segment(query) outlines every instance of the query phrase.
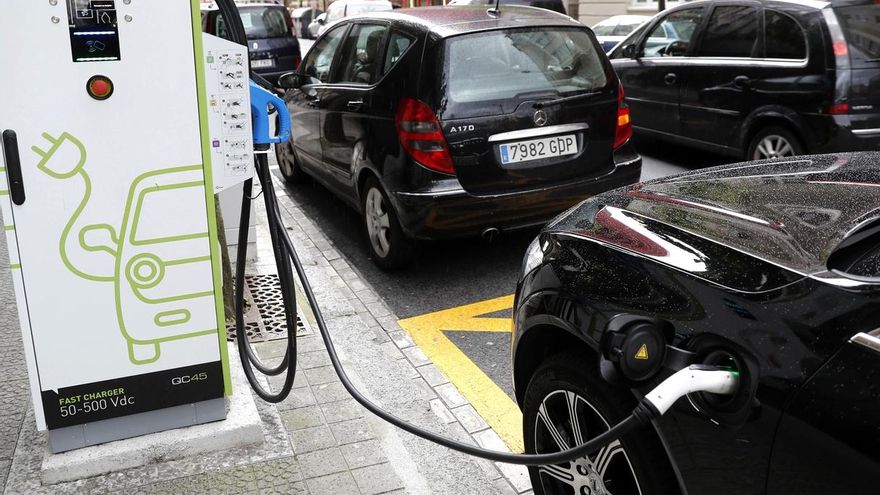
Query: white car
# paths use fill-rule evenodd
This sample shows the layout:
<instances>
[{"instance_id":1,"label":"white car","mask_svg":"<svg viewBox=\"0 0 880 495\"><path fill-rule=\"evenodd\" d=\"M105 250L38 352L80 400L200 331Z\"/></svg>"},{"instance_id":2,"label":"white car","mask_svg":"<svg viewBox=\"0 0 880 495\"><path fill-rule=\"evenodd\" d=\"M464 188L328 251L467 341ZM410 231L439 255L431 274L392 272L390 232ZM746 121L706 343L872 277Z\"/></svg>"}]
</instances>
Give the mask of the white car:
<instances>
[{"instance_id":1,"label":"white car","mask_svg":"<svg viewBox=\"0 0 880 495\"><path fill-rule=\"evenodd\" d=\"M318 36L322 34L333 24L342 19L367 12L388 11L394 10L391 2L387 0L336 0L327 8L326 17L318 16L317 20L320 25L318 29Z\"/></svg>"},{"instance_id":2,"label":"white car","mask_svg":"<svg viewBox=\"0 0 880 495\"><path fill-rule=\"evenodd\" d=\"M622 40L640 26L652 18L650 16L634 15L618 15L603 20L596 24L592 28L599 42L607 53Z\"/></svg>"}]
</instances>

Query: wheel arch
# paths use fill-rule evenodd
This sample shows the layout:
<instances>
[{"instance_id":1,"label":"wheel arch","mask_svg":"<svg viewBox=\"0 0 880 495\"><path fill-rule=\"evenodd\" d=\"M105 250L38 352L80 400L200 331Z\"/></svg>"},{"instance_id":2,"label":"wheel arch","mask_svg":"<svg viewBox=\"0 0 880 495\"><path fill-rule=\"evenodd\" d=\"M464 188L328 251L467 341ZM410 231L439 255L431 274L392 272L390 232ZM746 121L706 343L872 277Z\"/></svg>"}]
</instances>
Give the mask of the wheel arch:
<instances>
[{"instance_id":1,"label":"wheel arch","mask_svg":"<svg viewBox=\"0 0 880 495\"><path fill-rule=\"evenodd\" d=\"M810 138L809 127L797 113L790 109L780 106L759 107L747 116L742 127L740 138L740 148L743 154L747 154L749 145L756 134L762 129L773 126L778 126L787 129L797 137L806 151L810 151L808 144Z\"/></svg>"},{"instance_id":2,"label":"wheel arch","mask_svg":"<svg viewBox=\"0 0 880 495\"><path fill-rule=\"evenodd\" d=\"M573 353L585 354L584 362L589 366L595 366L595 370L598 375L598 367L599 349L581 337L562 320L547 315L527 328L517 342L514 357L514 381L519 385L515 387L515 398L519 406L522 407L528 382L542 363L553 355L565 353ZM676 462L672 457L663 433L659 429L657 423L653 422L650 428L644 428L645 433L649 431L651 440L664 454L665 464L661 467L673 475L677 483L677 493L687 495L687 490ZM630 406L634 408L639 403L634 394ZM527 348L528 352L519 352Z\"/></svg>"}]
</instances>

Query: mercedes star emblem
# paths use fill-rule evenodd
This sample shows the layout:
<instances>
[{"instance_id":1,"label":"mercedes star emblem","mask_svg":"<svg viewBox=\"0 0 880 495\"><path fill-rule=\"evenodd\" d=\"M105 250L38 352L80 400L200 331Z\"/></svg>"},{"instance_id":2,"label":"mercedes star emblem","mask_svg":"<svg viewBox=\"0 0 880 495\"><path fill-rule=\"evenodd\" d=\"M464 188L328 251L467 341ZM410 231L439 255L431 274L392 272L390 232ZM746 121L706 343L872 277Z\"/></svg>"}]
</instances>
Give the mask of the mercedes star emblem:
<instances>
[{"instance_id":1,"label":"mercedes star emblem","mask_svg":"<svg viewBox=\"0 0 880 495\"><path fill-rule=\"evenodd\" d=\"M536 111L533 118L534 122L537 126L544 126L547 122L547 117L546 113L542 110L537 110L539 111Z\"/></svg>"}]
</instances>

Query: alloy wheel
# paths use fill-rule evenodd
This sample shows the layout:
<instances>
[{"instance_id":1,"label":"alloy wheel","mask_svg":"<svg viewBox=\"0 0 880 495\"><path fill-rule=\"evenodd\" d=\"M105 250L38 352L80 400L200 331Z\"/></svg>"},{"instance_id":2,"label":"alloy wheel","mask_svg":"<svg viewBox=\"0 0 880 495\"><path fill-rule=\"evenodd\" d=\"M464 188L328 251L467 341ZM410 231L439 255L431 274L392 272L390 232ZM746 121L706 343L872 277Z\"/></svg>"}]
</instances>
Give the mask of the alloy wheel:
<instances>
[{"instance_id":1,"label":"alloy wheel","mask_svg":"<svg viewBox=\"0 0 880 495\"><path fill-rule=\"evenodd\" d=\"M366 195L364 216L365 216L369 240L373 249L379 256L384 258L388 256L391 248L390 236L391 238L389 212L383 195L381 191L374 187L369 189Z\"/></svg>"},{"instance_id":2,"label":"alloy wheel","mask_svg":"<svg viewBox=\"0 0 880 495\"><path fill-rule=\"evenodd\" d=\"M569 463L542 466L538 468L544 494L607 495L642 495L642 490L629 458L620 441L615 441L588 456ZM610 429L608 422L589 401L578 393L568 390L556 390L547 395L541 403L535 421L535 445L537 453L553 453L572 448Z\"/></svg>"},{"instance_id":3,"label":"alloy wheel","mask_svg":"<svg viewBox=\"0 0 880 495\"><path fill-rule=\"evenodd\" d=\"M775 134L771 134L766 136L760 141L755 149L752 159L756 160L792 156L796 154L793 146L785 137Z\"/></svg>"}]
</instances>

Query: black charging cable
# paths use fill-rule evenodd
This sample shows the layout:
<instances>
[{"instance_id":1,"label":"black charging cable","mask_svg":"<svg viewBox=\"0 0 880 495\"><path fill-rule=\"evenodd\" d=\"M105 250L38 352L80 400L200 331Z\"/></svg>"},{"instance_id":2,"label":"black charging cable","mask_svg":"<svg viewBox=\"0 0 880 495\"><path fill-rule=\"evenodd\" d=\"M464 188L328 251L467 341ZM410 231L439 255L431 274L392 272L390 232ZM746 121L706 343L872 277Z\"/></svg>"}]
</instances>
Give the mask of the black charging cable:
<instances>
[{"instance_id":1,"label":"black charging cable","mask_svg":"<svg viewBox=\"0 0 880 495\"><path fill-rule=\"evenodd\" d=\"M690 392L703 391L718 393L731 393L736 387L738 377L731 373L712 368L692 366L679 371L656 388L641 401L630 415L609 429L583 444L558 452L542 454L514 454L486 449L447 438L412 424L386 411L360 393L348 377L341 363L306 273L285 227L275 192L267 156L269 145L257 146L255 157L255 173L261 183L271 239L284 301L288 337L285 355L280 364L273 367L263 364L251 347L244 323L244 284L253 179L244 183L239 231L235 277L236 337L246 377L258 396L269 402L279 402L288 396L294 382L296 363L296 301L293 276L289 265L293 265L308 303L313 310L317 325L333 367L346 391L362 406L383 420L418 437L465 454L497 462L535 466L570 462L594 452L665 413L675 400ZM217 0L217 4L225 18L235 41L246 45L246 37L233 0ZM278 393L267 392L256 376L254 368L266 375L275 376L286 372L284 384Z\"/></svg>"}]
</instances>

